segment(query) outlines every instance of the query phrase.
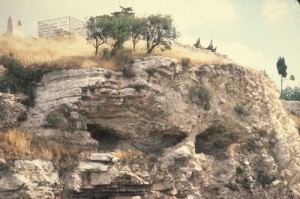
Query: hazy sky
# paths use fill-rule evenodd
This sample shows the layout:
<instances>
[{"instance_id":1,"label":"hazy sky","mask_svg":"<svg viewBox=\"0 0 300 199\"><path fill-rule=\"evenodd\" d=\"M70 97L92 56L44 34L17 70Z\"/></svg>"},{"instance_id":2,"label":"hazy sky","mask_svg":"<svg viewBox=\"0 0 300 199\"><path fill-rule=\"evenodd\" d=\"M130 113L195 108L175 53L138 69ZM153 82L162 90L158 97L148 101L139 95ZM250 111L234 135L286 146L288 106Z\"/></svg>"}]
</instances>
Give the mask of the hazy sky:
<instances>
[{"instance_id":1,"label":"hazy sky","mask_svg":"<svg viewBox=\"0 0 300 199\"><path fill-rule=\"evenodd\" d=\"M207 46L212 38L217 47L217 51L222 54L226 54L237 63L247 66L253 67L259 70L265 70L274 81L279 85L281 77L277 74L276 63L279 56L284 56L288 67L288 77L293 73L296 77L296 82L285 81L283 85L300 86L300 4L295 0L146 0L33 0L0 0L0 33L5 33L8 16L12 16L12 20L21 20L23 25L24 31L27 35L37 36L37 22L43 20L66 16L71 16L83 20L90 16L109 14L120 9L119 6L132 7L137 16L143 16L160 13L165 14L171 14L174 20L174 23L182 36L178 40L182 43L189 44L193 44L198 37L200 37L202 45Z\"/></svg>"}]
</instances>

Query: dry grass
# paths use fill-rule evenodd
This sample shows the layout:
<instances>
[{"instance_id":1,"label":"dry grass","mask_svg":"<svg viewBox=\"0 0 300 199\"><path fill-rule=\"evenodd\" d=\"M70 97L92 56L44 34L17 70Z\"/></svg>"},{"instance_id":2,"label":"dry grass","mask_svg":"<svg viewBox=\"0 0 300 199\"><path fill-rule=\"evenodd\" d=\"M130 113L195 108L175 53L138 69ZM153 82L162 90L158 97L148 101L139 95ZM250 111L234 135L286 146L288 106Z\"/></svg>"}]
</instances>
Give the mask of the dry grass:
<instances>
[{"instance_id":1,"label":"dry grass","mask_svg":"<svg viewBox=\"0 0 300 199\"><path fill-rule=\"evenodd\" d=\"M83 38L57 38L53 39L41 38L35 38L27 37L23 38L10 36L0 36L0 54L9 55L14 57L17 59L23 64L27 66L46 65L57 65L60 67L100 67L118 71L117 65L120 64L119 60L106 60L101 58L102 50L108 46L101 45L99 51L100 56L94 57L94 47ZM179 61L188 56L191 60L192 64L209 63L213 63L217 64L221 63L232 62L227 59L208 52L194 50L174 44L172 50L163 52L159 49L156 49L153 53L153 55L158 55L165 56L177 59ZM145 42L142 41L137 44L136 51L131 53L131 59L141 58L149 55L146 53ZM130 41L125 42L125 49L132 49L132 45Z\"/></svg>"},{"instance_id":2,"label":"dry grass","mask_svg":"<svg viewBox=\"0 0 300 199\"><path fill-rule=\"evenodd\" d=\"M75 154L79 153L78 152L78 148L71 147L65 143L60 143L50 140L46 141L42 140L37 140L32 132L24 132L12 129L13 130L8 130L4 132L0 132L0 138L1 142L0 149L0 158L8 160L21 159L40 159L51 160L57 168L61 168L65 166L69 162L71 162L76 159Z\"/></svg>"},{"instance_id":3,"label":"dry grass","mask_svg":"<svg viewBox=\"0 0 300 199\"><path fill-rule=\"evenodd\" d=\"M186 57L190 58L192 64L196 65L197 64L207 63L218 64L227 63L231 63L232 61L223 57L219 56L218 56L215 54L207 51L191 50L192 49L182 47L175 44L175 45L172 46L172 49L173 50L161 52L158 48L154 53L154 54L174 58L178 60L179 61Z\"/></svg>"},{"instance_id":4,"label":"dry grass","mask_svg":"<svg viewBox=\"0 0 300 199\"><path fill-rule=\"evenodd\" d=\"M123 159L133 159L145 156L145 155L146 154L141 151L134 149L116 149L114 152L116 157L122 160Z\"/></svg>"},{"instance_id":5,"label":"dry grass","mask_svg":"<svg viewBox=\"0 0 300 199\"><path fill-rule=\"evenodd\" d=\"M6 149L5 150L5 155L4 152L0 155L2 156L6 155L7 156L23 156L30 155L32 152L31 145L32 137L33 137L32 133L26 132L22 132L22 133L15 130L8 130L7 132L3 133L3 132L0 134L2 139L1 145L2 150Z\"/></svg>"},{"instance_id":6,"label":"dry grass","mask_svg":"<svg viewBox=\"0 0 300 199\"><path fill-rule=\"evenodd\" d=\"M93 46L88 43L84 38L57 38L53 39L43 38L32 38L28 37L24 38L8 36L0 36L0 54L8 55L12 56L17 59L23 64L27 66L42 65L58 65L61 67L99 67L100 65L111 67L104 60L102 61L97 57L94 56L94 50Z\"/></svg>"},{"instance_id":7,"label":"dry grass","mask_svg":"<svg viewBox=\"0 0 300 199\"><path fill-rule=\"evenodd\" d=\"M0 153L0 157L5 159L24 158L29 159L34 158L38 156L44 159L51 159L50 155L49 157L49 152L45 150L43 151L39 151L39 149L34 146L33 145L33 133L29 132L21 132L13 129L4 132L0 132L1 142Z\"/></svg>"},{"instance_id":8,"label":"dry grass","mask_svg":"<svg viewBox=\"0 0 300 199\"><path fill-rule=\"evenodd\" d=\"M212 64L230 63L233 61L231 60L217 55L208 51L202 51L198 49L188 48L190 47L184 47L175 43L174 43L171 50L167 50L162 52L160 48L155 48L155 49L152 54L155 55L168 57L177 59L179 61L186 57L190 58L192 64L213 63ZM146 50L146 41L142 41L137 44L136 49L137 52L145 52ZM125 47L130 49L132 46L130 42L125 42Z\"/></svg>"}]
</instances>

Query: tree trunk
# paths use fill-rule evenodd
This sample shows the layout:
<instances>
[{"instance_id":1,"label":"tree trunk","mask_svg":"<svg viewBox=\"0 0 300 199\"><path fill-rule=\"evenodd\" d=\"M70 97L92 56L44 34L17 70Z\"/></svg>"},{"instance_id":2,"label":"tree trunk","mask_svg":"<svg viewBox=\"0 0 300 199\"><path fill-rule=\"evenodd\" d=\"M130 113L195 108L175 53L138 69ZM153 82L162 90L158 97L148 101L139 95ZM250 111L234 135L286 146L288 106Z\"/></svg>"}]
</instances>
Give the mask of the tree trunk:
<instances>
[{"instance_id":1,"label":"tree trunk","mask_svg":"<svg viewBox=\"0 0 300 199\"><path fill-rule=\"evenodd\" d=\"M155 43L157 44L153 44L151 47L149 46L151 48L148 48L148 51L147 51L149 55L151 53L155 47L159 45L159 43Z\"/></svg>"},{"instance_id":2,"label":"tree trunk","mask_svg":"<svg viewBox=\"0 0 300 199\"><path fill-rule=\"evenodd\" d=\"M98 50L99 46L96 46L95 49L95 56L97 56L98 52Z\"/></svg>"},{"instance_id":3,"label":"tree trunk","mask_svg":"<svg viewBox=\"0 0 300 199\"><path fill-rule=\"evenodd\" d=\"M135 51L136 43L133 42L133 51Z\"/></svg>"},{"instance_id":4,"label":"tree trunk","mask_svg":"<svg viewBox=\"0 0 300 199\"><path fill-rule=\"evenodd\" d=\"M280 95L280 99L282 99L282 90L283 82L283 78L281 74L281 86Z\"/></svg>"}]
</instances>

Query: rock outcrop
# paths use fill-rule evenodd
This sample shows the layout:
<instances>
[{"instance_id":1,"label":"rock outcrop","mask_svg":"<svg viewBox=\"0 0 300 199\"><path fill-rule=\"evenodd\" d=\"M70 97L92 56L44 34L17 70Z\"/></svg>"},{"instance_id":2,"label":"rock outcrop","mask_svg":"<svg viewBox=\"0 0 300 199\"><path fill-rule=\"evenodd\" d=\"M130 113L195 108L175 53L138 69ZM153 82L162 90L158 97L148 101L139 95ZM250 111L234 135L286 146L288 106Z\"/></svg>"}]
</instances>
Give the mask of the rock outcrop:
<instances>
[{"instance_id":1,"label":"rock outcrop","mask_svg":"<svg viewBox=\"0 0 300 199\"><path fill-rule=\"evenodd\" d=\"M20 103L21 99L18 95L9 94L0 92L0 129L5 129L12 128L18 126L20 122L26 120L27 116L27 110L25 106Z\"/></svg>"},{"instance_id":2,"label":"rock outcrop","mask_svg":"<svg viewBox=\"0 0 300 199\"><path fill-rule=\"evenodd\" d=\"M299 117L300 117L300 102L298 101L288 101L282 100L282 103L285 110L290 114L295 115Z\"/></svg>"},{"instance_id":3,"label":"rock outcrop","mask_svg":"<svg viewBox=\"0 0 300 199\"><path fill-rule=\"evenodd\" d=\"M0 162L0 198L8 198L12 199L27 198L56 198L56 196L60 196L62 191L57 171L55 171L52 163L47 161L35 160L31 161L27 160L16 160L12 166L8 166L5 161Z\"/></svg>"},{"instance_id":4,"label":"rock outcrop","mask_svg":"<svg viewBox=\"0 0 300 199\"><path fill-rule=\"evenodd\" d=\"M274 84L259 73L234 64L222 64L218 65L204 64L190 68L183 67L172 59L161 57L146 57L125 68L120 72L114 72L103 69L75 69L56 72L45 75L38 89L35 106L29 110L27 119L21 127L33 129L40 137L46 132L52 131L54 127L49 120L50 116L60 113L63 117L64 131L71 131L65 140L72 139L72 131L84 142L82 134L89 132L91 137L98 142L99 153L92 153L89 158L78 162L78 165L61 177L69 198L106 198L110 197L175 198L300 198L300 192L300 144L299 135L283 108ZM119 155L120 150L127 154ZM92 147L97 148L96 144Z\"/></svg>"}]
</instances>

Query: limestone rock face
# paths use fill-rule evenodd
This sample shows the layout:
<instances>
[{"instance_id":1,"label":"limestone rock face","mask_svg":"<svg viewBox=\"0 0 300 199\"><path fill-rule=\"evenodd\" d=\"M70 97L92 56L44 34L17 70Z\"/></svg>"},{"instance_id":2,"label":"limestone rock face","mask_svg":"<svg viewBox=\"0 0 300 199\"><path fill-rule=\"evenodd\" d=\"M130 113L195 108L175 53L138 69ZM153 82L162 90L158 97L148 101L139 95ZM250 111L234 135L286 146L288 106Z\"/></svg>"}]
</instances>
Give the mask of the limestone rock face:
<instances>
[{"instance_id":1,"label":"limestone rock face","mask_svg":"<svg viewBox=\"0 0 300 199\"><path fill-rule=\"evenodd\" d=\"M298 101L288 101L282 100L282 103L285 110L290 114L297 115L299 118L300 116L300 102Z\"/></svg>"},{"instance_id":2,"label":"limestone rock face","mask_svg":"<svg viewBox=\"0 0 300 199\"><path fill-rule=\"evenodd\" d=\"M17 95L2 93L0 91L0 129L11 128L18 126L19 122L23 120L26 120L26 107L20 103L20 99Z\"/></svg>"},{"instance_id":3,"label":"limestone rock face","mask_svg":"<svg viewBox=\"0 0 300 199\"><path fill-rule=\"evenodd\" d=\"M54 198L59 195L60 195L61 189L60 181L58 175L53 166L51 162L47 161L35 160L31 161L27 160L18 160L14 162L14 165L8 169L0 169L0 198L48 198Z\"/></svg>"},{"instance_id":4,"label":"limestone rock face","mask_svg":"<svg viewBox=\"0 0 300 199\"><path fill-rule=\"evenodd\" d=\"M99 142L98 149L103 152L116 152L112 154L92 154L88 160L80 161L75 169L67 174L63 181L67 182L70 198L138 196L151 199L157 198L300 198L300 142L298 132L282 107L278 94L273 83L258 72L233 64L204 64L190 68L183 67L172 59L161 57L147 57L127 67L121 72L113 72L102 69L81 69L65 70L45 75L37 91L36 105L29 110L27 121L22 124L23 127L37 129L39 135L43 135L43 128L49 128L49 115L58 112L63 112L71 128L77 132L90 132L91 137ZM118 150L125 154L117 154Z\"/></svg>"}]
</instances>

